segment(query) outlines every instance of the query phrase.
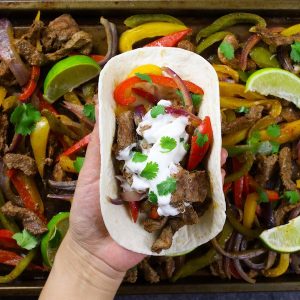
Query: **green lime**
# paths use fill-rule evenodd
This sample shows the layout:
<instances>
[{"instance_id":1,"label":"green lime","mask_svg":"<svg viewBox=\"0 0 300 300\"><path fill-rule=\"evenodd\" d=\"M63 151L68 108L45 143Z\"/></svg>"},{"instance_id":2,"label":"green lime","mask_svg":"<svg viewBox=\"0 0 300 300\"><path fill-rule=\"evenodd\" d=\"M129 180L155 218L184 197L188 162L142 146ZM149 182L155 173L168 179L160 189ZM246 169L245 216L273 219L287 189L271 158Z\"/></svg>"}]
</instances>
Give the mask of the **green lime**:
<instances>
[{"instance_id":1,"label":"green lime","mask_svg":"<svg viewBox=\"0 0 300 300\"><path fill-rule=\"evenodd\" d=\"M47 226L49 231L43 236L41 243L41 251L44 264L50 267L52 267L54 261L55 255L60 244L67 232L69 225L69 218L70 212L61 212L56 215L52 217Z\"/></svg>"},{"instance_id":2,"label":"green lime","mask_svg":"<svg viewBox=\"0 0 300 300\"><path fill-rule=\"evenodd\" d=\"M289 101L294 103L298 107L300 107L300 78L290 72L277 68L265 68L260 70L253 73L248 79L246 85L246 91L254 91L259 93L263 95L270 95L285 99Z\"/></svg>"},{"instance_id":3,"label":"green lime","mask_svg":"<svg viewBox=\"0 0 300 300\"><path fill-rule=\"evenodd\" d=\"M287 253L295 252L300 250L300 216L292 220L287 224L275 227L271 229L263 231L260 235L260 239L271 249L278 252Z\"/></svg>"},{"instance_id":4,"label":"green lime","mask_svg":"<svg viewBox=\"0 0 300 300\"><path fill-rule=\"evenodd\" d=\"M81 55L75 55L66 58L58 62L51 68L46 77L44 83L44 97L48 102L52 103L62 96L66 93L95 77L99 74L100 68L98 64L91 58L87 56Z\"/></svg>"}]
</instances>

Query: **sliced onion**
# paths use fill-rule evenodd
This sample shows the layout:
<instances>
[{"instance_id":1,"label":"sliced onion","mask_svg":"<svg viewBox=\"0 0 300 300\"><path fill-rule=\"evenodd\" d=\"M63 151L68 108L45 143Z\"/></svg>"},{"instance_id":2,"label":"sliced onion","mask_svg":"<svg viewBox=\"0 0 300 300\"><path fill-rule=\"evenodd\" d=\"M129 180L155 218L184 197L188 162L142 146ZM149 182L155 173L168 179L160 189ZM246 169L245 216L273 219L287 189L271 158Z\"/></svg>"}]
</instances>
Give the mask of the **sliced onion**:
<instances>
[{"instance_id":1,"label":"sliced onion","mask_svg":"<svg viewBox=\"0 0 300 300\"><path fill-rule=\"evenodd\" d=\"M135 202L143 200L146 196L146 194L144 193L139 193L135 191L125 191L120 194L120 196L124 201L129 202Z\"/></svg>"},{"instance_id":2,"label":"sliced onion","mask_svg":"<svg viewBox=\"0 0 300 300\"><path fill-rule=\"evenodd\" d=\"M119 198L113 198L115 199L111 198L110 197L110 202L115 205L123 205L124 203L123 199Z\"/></svg>"},{"instance_id":3,"label":"sliced onion","mask_svg":"<svg viewBox=\"0 0 300 300\"><path fill-rule=\"evenodd\" d=\"M230 265L231 259L225 256L223 256L224 270L224 272L228 279L231 279L231 274ZM229 240L228 241L225 247L226 251L232 251L232 249L234 242L234 233L232 233Z\"/></svg>"},{"instance_id":4,"label":"sliced onion","mask_svg":"<svg viewBox=\"0 0 300 300\"><path fill-rule=\"evenodd\" d=\"M271 201L266 203L262 203L260 204L261 210L261 222L263 225L263 227L265 227L269 229L274 227L276 225L275 222L274 212Z\"/></svg>"},{"instance_id":5,"label":"sliced onion","mask_svg":"<svg viewBox=\"0 0 300 300\"><path fill-rule=\"evenodd\" d=\"M185 110L180 108L176 108L171 106L167 107L165 107L165 111L170 114L180 116L186 116L190 118L192 122L193 122L198 125L202 122L200 118L199 118L195 115L194 114L189 112Z\"/></svg>"},{"instance_id":6,"label":"sliced onion","mask_svg":"<svg viewBox=\"0 0 300 300\"><path fill-rule=\"evenodd\" d=\"M277 56L280 63L282 67L283 68L288 71L294 73L294 69L288 52L288 48L285 46L279 46L277 49Z\"/></svg>"},{"instance_id":7,"label":"sliced onion","mask_svg":"<svg viewBox=\"0 0 300 300\"><path fill-rule=\"evenodd\" d=\"M18 82L21 86L25 85L28 81L30 77L30 73L24 63L21 59L15 48L13 41L13 29L11 24L9 20L4 18L0 20L0 58L6 63Z\"/></svg>"},{"instance_id":8,"label":"sliced onion","mask_svg":"<svg viewBox=\"0 0 300 300\"><path fill-rule=\"evenodd\" d=\"M300 212L300 206L299 206L297 207L296 207L291 211L289 216L289 220L291 220L299 216Z\"/></svg>"},{"instance_id":9,"label":"sliced onion","mask_svg":"<svg viewBox=\"0 0 300 300\"><path fill-rule=\"evenodd\" d=\"M193 111L193 105L191 96L188 90L183 81L174 71L167 67L163 67L162 70L164 72L170 76L172 78L173 78L177 86L182 93L184 103L188 111L191 112Z\"/></svg>"},{"instance_id":10,"label":"sliced onion","mask_svg":"<svg viewBox=\"0 0 300 300\"><path fill-rule=\"evenodd\" d=\"M265 262L259 263L255 263L250 260L250 259L244 259L243 262L250 268L256 270L261 270L265 268ZM241 250L246 250L247 246L248 243L246 239L244 238L241 243Z\"/></svg>"},{"instance_id":11,"label":"sliced onion","mask_svg":"<svg viewBox=\"0 0 300 300\"><path fill-rule=\"evenodd\" d=\"M75 191L76 186L77 184L77 180L71 181L60 181L48 180L48 183L51 188L54 188L59 190L68 191Z\"/></svg>"},{"instance_id":12,"label":"sliced onion","mask_svg":"<svg viewBox=\"0 0 300 300\"><path fill-rule=\"evenodd\" d=\"M139 105L134 108L134 113L137 117L142 118L143 118L146 113L146 109L145 109L144 105Z\"/></svg>"},{"instance_id":13,"label":"sliced onion","mask_svg":"<svg viewBox=\"0 0 300 300\"><path fill-rule=\"evenodd\" d=\"M11 143L7 151L8 152L14 152L19 144L22 140L22 135L20 134L14 133L14 135Z\"/></svg>"},{"instance_id":14,"label":"sliced onion","mask_svg":"<svg viewBox=\"0 0 300 300\"><path fill-rule=\"evenodd\" d=\"M271 268L274 264L277 256L277 253L272 251L269 251L268 254L268 256L265 269L267 270Z\"/></svg>"},{"instance_id":15,"label":"sliced onion","mask_svg":"<svg viewBox=\"0 0 300 300\"><path fill-rule=\"evenodd\" d=\"M116 25L114 23L110 22L106 19L104 17L100 17L100 22L104 27L106 33L107 43L108 47L107 52L103 60L99 62L99 65L104 66L102 65L106 64L109 59L116 55L118 48L118 37Z\"/></svg>"},{"instance_id":16,"label":"sliced onion","mask_svg":"<svg viewBox=\"0 0 300 300\"><path fill-rule=\"evenodd\" d=\"M240 59L240 67L242 71L245 71L247 67L248 56L250 52L253 48L261 39L258 34L254 34L250 36L243 47Z\"/></svg>"},{"instance_id":17,"label":"sliced onion","mask_svg":"<svg viewBox=\"0 0 300 300\"><path fill-rule=\"evenodd\" d=\"M48 193L47 198L54 199L58 199L68 201L72 201L72 200L74 196L74 194L49 194Z\"/></svg>"}]
</instances>

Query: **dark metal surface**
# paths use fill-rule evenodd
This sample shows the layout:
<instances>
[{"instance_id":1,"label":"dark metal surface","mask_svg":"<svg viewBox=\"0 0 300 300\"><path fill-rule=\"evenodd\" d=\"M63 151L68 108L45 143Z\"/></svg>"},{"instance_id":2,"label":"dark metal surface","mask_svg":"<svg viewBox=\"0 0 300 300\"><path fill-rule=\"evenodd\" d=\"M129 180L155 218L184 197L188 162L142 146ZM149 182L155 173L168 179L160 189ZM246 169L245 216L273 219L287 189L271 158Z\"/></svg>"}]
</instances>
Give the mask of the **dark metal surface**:
<instances>
[{"instance_id":1,"label":"dark metal surface","mask_svg":"<svg viewBox=\"0 0 300 300\"><path fill-rule=\"evenodd\" d=\"M103 15L108 16L118 24L118 30L123 31L122 22L126 16L138 12L158 12L173 13L181 17L184 22L194 28L199 28L211 22L213 18L230 11L256 11L260 14L267 16L272 24L280 24L284 22L288 24L299 22L300 14L300 0L294 0L238 0L199 0L195 1L187 0L178 1L136 0L111 1L107 0L79 1L12 1L0 0L0 17L8 17L17 28L17 35L25 29L21 26L30 25L38 8L42 11L42 20L48 20L64 12L71 13L83 29L93 34L96 47L93 52L105 53L106 49L105 35L104 31L99 25L99 16ZM288 275L277 279L259 279L257 283L253 285L247 283L234 281L226 281L213 277L194 276L173 284L169 283L150 285L142 282L132 285L122 285L119 290L119 295L164 294L175 293L179 294L188 293L215 293L272 291L300 291L299 276ZM14 300L18 296L33 296L39 294L44 284L46 276L42 276L34 280L28 274L12 284L0 285L0 300L5 296L11 296ZM189 299L201 299L197 297Z\"/></svg>"}]
</instances>

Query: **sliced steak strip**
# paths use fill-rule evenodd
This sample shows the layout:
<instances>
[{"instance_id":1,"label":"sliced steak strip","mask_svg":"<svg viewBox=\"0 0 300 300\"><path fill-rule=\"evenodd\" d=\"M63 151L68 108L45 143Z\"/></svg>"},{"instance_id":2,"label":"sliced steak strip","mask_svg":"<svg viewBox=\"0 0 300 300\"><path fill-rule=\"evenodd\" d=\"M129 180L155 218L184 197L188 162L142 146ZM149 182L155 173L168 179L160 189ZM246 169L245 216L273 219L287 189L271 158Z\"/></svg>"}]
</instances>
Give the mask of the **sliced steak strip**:
<instances>
[{"instance_id":1,"label":"sliced steak strip","mask_svg":"<svg viewBox=\"0 0 300 300\"><path fill-rule=\"evenodd\" d=\"M132 268L127 271L123 280L124 282L135 283L137 281L138 275L138 270L136 266Z\"/></svg>"},{"instance_id":2,"label":"sliced steak strip","mask_svg":"<svg viewBox=\"0 0 300 300\"><path fill-rule=\"evenodd\" d=\"M257 158L258 163L257 166L258 170L255 179L263 188L270 179L274 172L278 159L278 155L277 154L273 154L269 156L263 155L258 155Z\"/></svg>"},{"instance_id":3,"label":"sliced steak strip","mask_svg":"<svg viewBox=\"0 0 300 300\"><path fill-rule=\"evenodd\" d=\"M162 231L158 238L157 239L153 244L151 248L152 251L158 253L159 253L164 249L168 249L171 247L172 243L173 233L172 229L170 225L167 225Z\"/></svg>"},{"instance_id":4,"label":"sliced steak strip","mask_svg":"<svg viewBox=\"0 0 300 300\"><path fill-rule=\"evenodd\" d=\"M295 109L291 107L283 107L280 115L282 118L288 122L292 122L300 119L300 112Z\"/></svg>"},{"instance_id":5,"label":"sliced steak strip","mask_svg":"<svg viewBox=\"0 0 300 300\"><path fill-rule=\"evenodd\" d=\"M134 143L136 142L136 136L134 122L134 116L132 111L126 111L117 116L117 122L118 126L117 133L117 153L122 150Z\"/></svg>"},{"instance_id":6,"label":"sliced steak strip","mask_svg":"<svg viewBox=\"0 0 300 300\"><path fill-rule=\"evenodd\" d=\"M286 218L285 218L289 212L295 208L300 206L300 203L295 204L291 204L285 203L283 202L275 211L274 215L275 221L276 226L282 225L286 223Z\"/></svg>"},{"instance_id":7,"label":"sliced steak strip","mask_svg":"<svg viewBox=\"0 0 300 300\"><path fill-rule=\"evenodd\" d=\"M187 206L184 212L184 213L180 214L182 215L180 216L185 225L192 225L198 223L199 220L197 212L194 209L192 205L188 205L190 206Z\"/></svg>"},{"instance_id":8,"label":"sliced steak strip","mask_svg":"<svg viewBox=\"0 0 300 300\"><path fill-rule=\"evenodd\" d=\"M43 65L46 61L45 55L37 50L36 47L32 45L29 41L22 38L15 42L15 45L18 52L30 65L35 65L39 66Z\"/></svg>"},{"instance_id":9,"label":"sliced steak strip","mask_svg":"<svg viewBox=\"0 0 300 300\"><path fill-rule=\"evenodd\" d=\"M9 201L5 205L1 207L1 212L7 216L11 217L15 217L21 220L24 227L27 231L34 235L39 235L44 233L48 231L47 227L46 226L43 222L35 213L31 211L26 208L19 207L14 205Z\"/></svg>"},{"instance_id":10,"label":"sliced steak strip","mask_svg":"<svg viewBox=\"0 0 300 300\"><path fill-rule=\"evenodd\" d=\"M159 218L161 219L156 220L149 218L144 221L143 226L144 224L144 228L147 232L151 232L150 233L155 231L160 230L163 228L166 223L168 218L166 217Z\"/></svg>"},{"instance_id":11,"label":"sliced steak strip","mask_svg":"<svg viewBox=\"0 0 300 300\"><path fill-rule=\"evenodd\" d=\"M16 85L17 83L16 79L10 70L8 66L4 63L6 62L0 61L0 85L2 85L8 87Z\"/></svg>"},{"instance_id":12,"label":"sliced steak strip","mask_svg":"<svg viewBox=\"0 0 300 300\"><path fill-rule=\"evenodd\" d=\"M280 174L284 187L288 190L295 190L297 189L296 185L292 180L292 164L291 151L289 147L285 147L281 149L279 155Z\"/></svg>"},{"instance_id":13,"label":"sliced steak strip","mask_svg":"<svg viewBox=\"0 0 300 300\"><path fill-rule=\"evenodd\" d=\"M178 48L180 48L193 52L195 52L195 48L194 44L187 40L184 40L180 41L177 45Z\"/></svg>"},{"instance_id":14,"label":"sliced steak strip","mask_svg":"<svg viewBox=\"0 0 300 300\"><path fill-rule=\"evenodd\" d=\"M37 170L36 164L34 159L26 155L10 153L8 153L4 156L3 160L8 169L17 169L23 171L25 175L29 176L34 175L36 174Z\"/></svg>"},{"instance_id":15,"label":"sliced steak strip","mask_svg":"<svg viewBox=\"0 0 300 300\"><path fill-rule=\"evenodd\" d=\"M263 108L263 106L257 105L259 106L255 106L251 107L249 113L248 113L244 116L240 117L235 120L231 122L222 122L222 134L229 134L234 133L243 129L253 126L257 120L261 119Z\"/></svg>"},{"instance_id":16,"label":"sliced steak strip","mask_svg":"<svg viewBox=\"0 0 300 300\"><path fill-rule=\"evenodd\" d=\"M164 280L169 279L172 277L175 270L175 262L173 258L174 257L167 257L161 256L155 258L155 262L158 263L158 267L156 268L161 280Z\"/></svg>"},{"instance_id":17,"label":"sliced steak strip","mask_svg":"<svg viewBox=\"0 0 300 300\"><path fill-rule=\"evenodd\" d=\"M141 261L141 262L138 266L139 269L144 273L144 277L146 281L152 283L156 283L160 281L160 278L157 272L153 269L149 263L149 258L145 258L145 259Z\"/></svg>"},{"instance_id":18,"label":"sliced steak strip","mask_svg":"<svg viewBox=\"0 0 300 300\"><path fill-rule=\"evenodd\" d=\"M0 113L0 155L2 156L4 152L6 145L7 136L7 132L9 124L7 115L3 113Z\"/></svg>"}]
</instances>

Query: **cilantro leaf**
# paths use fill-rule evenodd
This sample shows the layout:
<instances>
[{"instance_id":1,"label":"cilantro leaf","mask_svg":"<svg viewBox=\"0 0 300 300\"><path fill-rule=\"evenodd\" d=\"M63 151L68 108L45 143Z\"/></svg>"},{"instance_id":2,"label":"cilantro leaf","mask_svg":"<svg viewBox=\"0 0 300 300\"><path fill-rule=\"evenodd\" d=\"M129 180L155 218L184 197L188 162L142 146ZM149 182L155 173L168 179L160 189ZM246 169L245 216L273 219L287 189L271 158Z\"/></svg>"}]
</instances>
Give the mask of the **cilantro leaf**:
<instances>
[{"instance_id":1,"label":"cilantro leaf","mask_svg":"<svg viewBox=\"0 0 300 300\"><path fill-rule=\"evenodd\" d=\"M190 148L190 144L186 143L185 141L183 144L183 146L186 151L187 152L188 152Z\"/></svg>"},{"instance_id":2,"label":"cilantro leaf","mask_svg":"<svg viewBox=\"0 0 300 300\"><path fill-rule=\"evenodd\" d=\"M76 156L76 159L73 164L76 171L79 173L81 169L83 166L85 158L83 157L78 156L77 158Z\"/></svg>"},{"instance_id":3,"label":"cilantro leaf","mask_svg":"<svg viewBox=\"0 0 300 300\"><path fill-rule=\"evenodd\" d=\"M150 114L152 118L156 118L157 116L161 114L165 114L165 107L161 105L156 105L158 106L154 106L151 110Z\"/></svg>"},{"instance_id":4,"label":"cilantro leaf","mask_svg":"<svg viewBox=\"0 0 300 300\"><path fill-rule=\"evenodd\" d=\"M276 138L280 136L280 126L276 124L273 124L268 126L266 132L267 130L267 134L271 137Z\"/></svg>"},{"instance_id":5,"label":"cilantro leaf","mask_svg":"<svg viewBox=\"0 0 300 300\"><path fill-rule=\"evenodd\" d=\"M157 184L157 189L158 193L160 196L164 196L174 192L176 189L176 179L172 177L168 177L166 180L161 182L162 183Z\"/></svg>"},{"instance_id":6,"label":"cilantro leaf","mask_svg":"<svg viewBox=\"0 0 300 300\"><path fill-rule=\"evenodd\" d=\"M27 104L23 103L23 104L15 108L13 112L10 117L10 122L15 125L15 132L22 135L26 135L30 134L33 130L35 126L36 122L40 120L41 116L40 112L31 104Z\"/></svg>"},{"instance_id":7,"label":"cilantro leaf","mask_svg":"<svg viewBox=\"0 0 300 300\"><path fill-rule=\"evenodd\" d=\"M291 49L290 56L293 61L297 63L300 63L300 42L296 42L298 41L294 42L295 43L291 45Z\"/></svg>"},{"instance_id":8,"label":"cilantro leaf","mask_svg":"<svg viewBox=\"0 0 300 300\"><path fill-rule=\"evenodd\" d=\"M132 158L132 161L137 163L146 161L148 156L140 152L135 152Z\"/></svg>"},{"instance_id":9,"label":"cilantro leaf","mask_svg":"<svg viewBox=\"0 0 300 300\"><path fill-rule=\"evenodd\" d=\"M150 180L154 179L157 175L159 168L157 163L155 162L148 162L145 167L142 171L140 175L140 176L145 178L149 180Z\"/></svg>"},{"instance_id":10,"label":"cilantro leaf","mask_svg":"<svg viewBox=\"0 0 300 300\"><path fill-rule=\"evenodd\" d=\"M163 150L164 149L168 151L162 151L163 153L167 153L171 151L176 147L177 143L175 139L167 136L163 136L160 140L160 146Z\"/></svg>"},{"instance_id":11,"label":"cilantro leaf","mask_svg":"<svg viewBox=\"0 0 300 300\"><path fill-rule=\"evenodd\" d=\"M242 106L234 110L238 113L248 113L249 112L249 108L244 106Z\"/></svg>"},{"instance_id":12,"label":"cilantro leaf","mask_svg":"<svg viewBox=\"0 0 300 300\"><path fill-rule=\"evenodd\" d=\"M280 152L279 151L280 144L278 142L270 141L270 143L272 146L272 154Z\"/></svg>"},{"instance_id":13,"label":"cilantro leaf","mask_svg":"<svg viewBox=\"0 0 300 300\"><path fill-rule=\"evenodd\" d=\"M83 112L86 117L92 121L95 121L95 106L92 104L85 104L84 107Z\"/></svg>"},{"instance_id":14,"label":"cilantro leaf","mask_svg":"<svg viewBox=\"0 0 300 300\"><path fill-rule=\"evenodd\" d=\"M260 139L260 135L259 131L255 130L257 131L254 131L250 137L247 142L250 145L255 146L259 143Z\"/></svg>"},{"instance_id":15,"label":"cilantro leaf","mask_svg":"<svg viewBox=\"0 0 300 300\"><path fill-rule=\"evenodd\" d=\"M266 203L270 201L269 200L266 192L262 189L258 189L257 192L259 196L258 201L257 200L258 204L262 203Z\"/></svg>"},{"instance_id":16,"label":"cilantro leaf","mask_svg":"<svg viewBox=\"0 0 300 300\"><path fill-rule=\"evenodd\" d=\"M191 93L192 102L194 107L196 108L200 108L199 107L203 98L203 95L202 95Z\"/></svg>"},{"instance_id":17,"label":"cilantro leaf","mask_svg":"<svg viewBox=\"0 0 300 300\"><path fill-rule=\"evenodd\" d=\"M157 204L158 200L158 198L156 194L152 191L150 191L148 195L149 199L150 202L154 204Z\"/></svg>"},{"instance_id":18,"label":"cilantro leaf","mask_svg":"<svg viewBox=\"0 0 300 300\"><path fill-rule=\"evenodd\" d=\"M184 107L185 105L185 103L183 99L183 95L181 91L182 90L176 90L176 93L180 98L181 103Z\"/></svg>"},{"instance_id":19,"label":"cilantro leaf","mask_svg":"<svg viewBox=\"0 0 300 300\"><path fill-rule=\"evenodd\" d=\"M206 142L208 142L208 136L207 134L203 134L199 132L197 132L196 135L197 139L196 137L196 142L198 146L203 147Z\"/></svg>"},{"instance_id":20,"label":"cilantro leaf","mask_svg":"<svg viewBox=\"0 0 300 300\"><path fill-rule=\"evenodd\" d=\"M22 232L15 233L12 237L17 243L20 247L25 249L30 250L36 247L39 243L39 239L32 235L25 229L24 228Z\"/></svg>"},{"instance_id":21,"label":"cilantro leaf","mask_svg":"<svg viewBox=\"0 0 300 300\"><path fill-rule=\"evenodd\" d=\"M152 83L152 79L151 78L148 74L136 73L135 72L135 76L136 76L141 79L141 80L146 81L150 83Z\"/></svg>"},{"instance_id":22,"label":"cilantro leaf","mask_svg":"<svg viewBox=\"0 0 300 300\"><path fill-rule=\"evenodd\" d=\"M220 44L219 49L223 55L224 55L226 59L231 60L234 58L234 47L229 43L225 41L224 41Z\"/></svg>"},{"instance_id":23,"label":"cilantro leaf","mask_svg":"<svg viewBox=\"0 0 300 300\"><path fill-rule=\"evenodd\" d=\"M289 202L291 204L295 204L299 202L300 198L300 196L298 192L296 191L285 191L283 195L283 198Z\"/></svg>"}]
</instances>

